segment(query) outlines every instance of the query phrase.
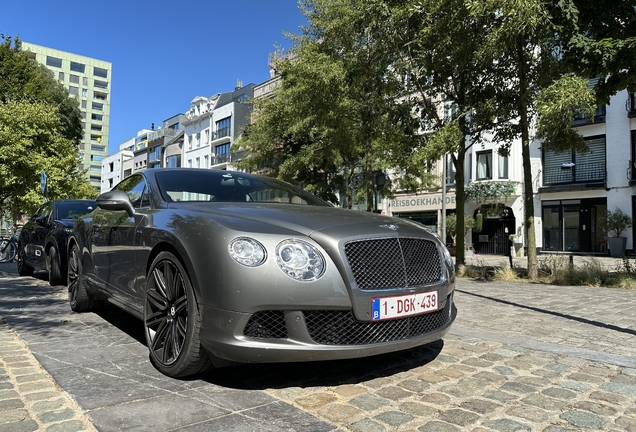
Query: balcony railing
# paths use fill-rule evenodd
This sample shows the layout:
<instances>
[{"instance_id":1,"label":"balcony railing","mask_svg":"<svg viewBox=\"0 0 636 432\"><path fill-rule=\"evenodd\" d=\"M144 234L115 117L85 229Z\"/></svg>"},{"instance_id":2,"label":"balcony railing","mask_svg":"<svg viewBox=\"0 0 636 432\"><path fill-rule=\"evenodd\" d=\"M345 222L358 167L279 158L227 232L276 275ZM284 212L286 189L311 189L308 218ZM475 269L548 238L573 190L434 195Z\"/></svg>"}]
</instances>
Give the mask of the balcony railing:
<instances>
[{"instance_id":1,"label":"balcony railing","mask_svg":"<svg viewBox=\"0 0 636 432\"><path fill-rule=\"evenodd\" d=\"M544 186L558 185L572 183L593 183L604 182L607 177L606 167L605 163L599 163L577 164L565 164L561 166L544 168L543 177L543 182Z\"/></svg>"},{"instance_id":2,"label":"balcony railing","mask_svg":"<svg viewBox=\"0 0 636 432\"><path fill-rule=\"evenodd\" d=\"M604 122L606 114L606 105L603 104L597 107L594 114L593 122ZM585 115L575 111L574 117L573 124L578 125L588 123L593 121Z\"/></svg>"},{"instance_id":3,"label":"balcony railing","mask_svg":"<svg viewBox=\"0 0 636 432\"><path fill-rule=\"evenodd\" d=\"M214 162L215 166L217 164L227 163L230 159L230 155L228 154L219 154L214 157Z\"/></svg>"},{"instance_id":4,"label":"balcony railing","mask_svg":"<svg viewBox=\"0 0 636 432\"><path fill-rule=\"evenodd\" d=\"M227 127L227 128L218 129L218 130L214 132L213 137L214 140L220 139L225 137L229 137L231 133L231 128Z\"/></svg>"}]
</instances>

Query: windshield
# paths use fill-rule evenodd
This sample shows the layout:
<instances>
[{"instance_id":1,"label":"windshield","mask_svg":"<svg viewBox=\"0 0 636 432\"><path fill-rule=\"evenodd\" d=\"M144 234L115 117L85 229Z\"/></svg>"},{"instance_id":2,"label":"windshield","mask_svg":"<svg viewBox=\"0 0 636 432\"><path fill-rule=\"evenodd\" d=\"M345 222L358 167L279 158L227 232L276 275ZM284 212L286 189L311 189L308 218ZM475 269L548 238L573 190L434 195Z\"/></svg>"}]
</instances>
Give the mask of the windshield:
<instances>
[{"instance_id":1,"label":"windshield","mask_svg":"<svg viewBox=\"0 0 636 432\"><path fill-rule=\"evenodd\" d=\"M156 176L162 195L166 201L175 202L207 201L214 202L270 202L290 204L328 206L328 204L315 196L289 184L275 179L236 172L216 170L200 170L178 169L180 170L161 171L157 172Z\"/></svg>"}]
</instances>

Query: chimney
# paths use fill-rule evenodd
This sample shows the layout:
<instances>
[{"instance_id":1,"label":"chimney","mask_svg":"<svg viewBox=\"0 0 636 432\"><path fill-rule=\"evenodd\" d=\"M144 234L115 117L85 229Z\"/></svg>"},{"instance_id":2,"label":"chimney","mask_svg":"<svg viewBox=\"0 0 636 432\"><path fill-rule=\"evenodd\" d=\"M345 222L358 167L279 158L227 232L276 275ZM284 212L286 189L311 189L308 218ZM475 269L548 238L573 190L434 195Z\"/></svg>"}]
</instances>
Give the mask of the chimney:
<instances>
[{"instance_id":1,"label":"chimney","mask_svg":"<svg viewBox=\"0 0 636 432\"><path fill-rule=\"evenodd\" d=\"M154 132L155 127L154 123L155 122L151 123L151 130L153 130Z\"/></svg>"},{"instance_id":2,"label":"chimney","mask_svg":"<svg viewBox=\"0 0 636 432\"><path fill-rule=\"evenodd\" d=\"M242 81L238 79L237 80L235 90L239 90L243 85L242 86Z\"/></svg>"}]
</instances>

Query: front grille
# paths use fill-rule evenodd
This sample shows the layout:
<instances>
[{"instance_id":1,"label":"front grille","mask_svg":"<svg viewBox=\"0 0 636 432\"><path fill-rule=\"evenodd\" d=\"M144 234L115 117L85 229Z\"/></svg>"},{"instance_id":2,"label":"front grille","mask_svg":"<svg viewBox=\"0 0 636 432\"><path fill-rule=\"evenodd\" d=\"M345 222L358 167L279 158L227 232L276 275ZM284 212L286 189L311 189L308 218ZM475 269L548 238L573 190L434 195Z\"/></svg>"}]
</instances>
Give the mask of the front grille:
<instances>
[{"instance_id":1,"label":"front grille","mask_svg":"<svg viewBox=\"0 0 636 432\"><path fill-rule=\"evenodd\" d=\"M356 320L351 311L304 311L308 331L312 340L319 344L330 345L360 345L387 342L405 339L422 335L436 330L447 324L450 319L449 309L452 303L450 295L443 309L430 313L414 316L378 322L363 322Z\"/></svg>"},{"instance_id":2,"label":"front grille","mask_svg":"<svg viewBox=\"0 0 636 432\"><path fill-rule=\"evenodd\" d=\"M244 336L259 339L283 339L287 338L287 329L284 315L282 311L260 311L251 316L244 330Z\"/></svg>"},{"instance_id":3,"label":"front grille","mask_svg":"<svg viewBox=\"0 0 636 432\"><path fill-rule=\"evenodd\" d=\"M384 238L353 241L345 244L345 253L356 283L360 290L377 290L392 289L429 284L439 281L442 276L442 262L435 242L430 240L414 238Z\"/></svg>"}]
</instances>

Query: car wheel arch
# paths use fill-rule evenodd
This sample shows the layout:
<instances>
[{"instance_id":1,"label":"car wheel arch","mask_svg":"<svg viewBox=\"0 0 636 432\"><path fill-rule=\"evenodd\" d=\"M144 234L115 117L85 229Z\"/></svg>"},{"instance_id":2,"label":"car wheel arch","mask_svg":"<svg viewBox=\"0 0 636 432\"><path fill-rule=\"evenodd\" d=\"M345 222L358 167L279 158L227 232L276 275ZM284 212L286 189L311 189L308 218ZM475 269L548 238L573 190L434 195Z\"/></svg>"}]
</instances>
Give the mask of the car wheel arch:
<instances>
[{"instance_id":1,"label":"car wheel arch","mask_svg":"<svg viewBox=\"0 0 636 432\"><path fill-rule=\"evenodd\" d=\"M145 274L148 275L151 266L156 257L162 252L166 251L172 253L180 262L185 269L192 285L195 298L197 304L200 304L200 298L199 285L197 282L195 272L194 272L192 263L187 253L183 248L175 247L174 244L166 242L160 242L153 247L148 257L145 268Z\"/></svg>"}]
</instances>

